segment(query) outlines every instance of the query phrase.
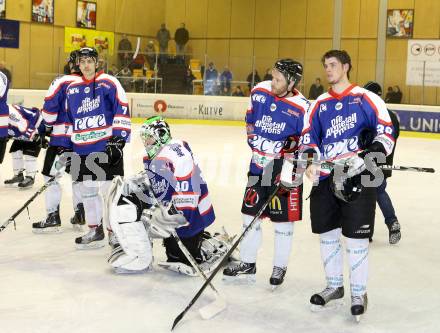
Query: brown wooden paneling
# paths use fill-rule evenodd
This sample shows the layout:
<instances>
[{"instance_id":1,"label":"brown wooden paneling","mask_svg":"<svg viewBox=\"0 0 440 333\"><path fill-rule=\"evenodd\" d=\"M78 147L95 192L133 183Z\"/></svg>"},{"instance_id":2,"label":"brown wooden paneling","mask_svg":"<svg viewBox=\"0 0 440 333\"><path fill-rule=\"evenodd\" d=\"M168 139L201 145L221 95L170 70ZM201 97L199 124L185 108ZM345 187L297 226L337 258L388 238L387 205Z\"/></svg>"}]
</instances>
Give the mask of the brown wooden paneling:
<instances>
[{"instance_id":1,"label":"brown wooden paneling","mask_svg":"<svg viewBox=\"0 0 440 333\"><path fill-rule=\"evenodd\" d=\"M116 1L108 0L97 0L97 30L108 31L115 31L116 20L119 16L119 13L116 12Z\"/></svg>"},{"instance_id":2,"label":"brown wooden paneling","mask_svg":"<svg viewBox=\"0 0 440 333\"><path fill-rule=\"evenodd\" d=\"M376 49L377 43L376 39L359 39L359 47L357 67L357 83L362 86L366 83L371 80L375 80L376 64Z\"/></svg>"},{"instance_id":3,"label":"brown wooden paneling","mask_svg":"<svg viewBox=\"0 0 440 333\"><path fill-rule=\"evenodd\" d=\"M307 5L307 0L281 0L280 19L280 38L304 38L306 31Z\"/></svg>"},{"instance_id":4,"label":"brown wooden paneling","mask_svg":"<svg viewBox=\"0 0 440 333\"><path fill-rule=\"evenodd\" d=\"M304 78L303 83L305 88L304 91L308 93L311 84L314 84L315 78L320 77L323 84L326 90L328 85L326 81L323 67L321 62L321 58L323 54L332 48L332 39L306 39L306 49L304 67Z\"/></svg>"},{"instance_id":5,"label":"brown wooden paneling","mask_svg":"<svg viewBox=\"0 0 440 333\"><path fill-rule=\"evenodd\" d=\"M230 28L231 24L230 20L231 16L231 0L209 0L208 5L207 35L208 38L230 38Z\"/></svg>"},{"instance_id":6,"label":"brown wooden paneling","mask_svg":"<svg viewBox=\"0 0 440 333\"><path fill-rule=\"evenodd\" d=\"M231 10L231 38L253 38L254 36L255 8L255 0L241 0L239 1L233 0Z\"/></svg>"},{"instance_id":7,"label":"brown wooden paneling","mask_svg":"<svg viewBox=\"0 0 440 333\"><path fill-rule=\"evenodd\" d=\"M342 21L341 38L358 38L359 36L360 18L360 14L361 0L343 0L342 9Z\"/></svg>"},{"instance_id":8,"label":"brown wooden paneling","mask_svg":"<svg viewBox=\"0 0 440 333\"><path fill-rule=\"evenodd\" d=\"M54 77L53 65L54 57L53 53L54 39L54 28L52 25L36 24L32 24L30 28L30 48L31 52L30 57L30 84L32 88L37 89L47 89L47 88Z\"/></svg>"},{"instance_id":9,"label":"brown wooden paneling","mask_svg":"<svg viewBox=\"0 0 440 333\"><path fill-rule=\"evenodd\" d=\"M440 31L440 0L415 0L414 25L413 38L426 39L438 39Z\"/></svg>"},{"instance_id":10,"label":"brown wooden paneling","mask_svg":"<svg viewBox=\"0 0 440 333\"><path fill-rule=\"evenodd\" d=\"M6 6L6 17L7 19L23 21L24 22L30 22L31 20L31 0L8 0Z\"/></svg>"},{"instance_id":11,"label":"brown wooden paneling","mask_svg":"<svg viewBox=\"0 0 440 333\"><path fill-rule=\"evenodd\" d=\"M359 38L377 38L378 17L379 13L379 0L361 0L360 24L359 33Z\"/></svg>"},{"instance_id":12,"label":"brown wooden paneling","mask_svg":"<svg viewBox=\"0 0 440 333\"><path fill-rule=\"evenodd\" d=\"M187 28L192 38L206 38L207 28L208 1L209 0L186 0L186 12Z\"/></svg>"},{"instance_id":13,"label":"brown wooden paneling","mask_svg":"<svg viewBox=\"0 0 440 333\"><path fill-rule=\"evenodd\" d=\"M230 59L229 61L231 70L233 71L234 77L237 80L245 80L247 76L252 70L254 43L254 39L236 39L230 41Z\"/></svg>"},{"instance_id":14,"label":"brown wooden paneling","mask_svg":"<svg viewBox=\"0 0 440 333\"><path fill-rule=\"evenodd\" d=\"M19 41L20 45L20 49L4 49L6 65L7 68L11 70L12 78L12 88L31 88L30 83L30 61L31 57L30 46L30 30L31 24L27 23L21 22L20 27L20 39Z\"/></svg>"},{"instance_id":15,"label":"brown wooden paneling","mask_svg":"<svg viewBox=\"0 0 440 333\"><path fill-rule=\"evenodd\" d=\"M314 0L308 2L307 13L306 38L332 38L333 34L334 1L332 0Z\"/></svg>"},{"instance_id":16,"label":"brown wooden paneling","mask_svg":"<svg viewBox=\"0 0 440 333\"><path fill-rule=\"evenodd\" d=\"M267 0L256 0L255 23L255 32L254 36L257 38L279 38L280 6L280 0L271 0L269 6Z\"/></svg>"}]
</instances>

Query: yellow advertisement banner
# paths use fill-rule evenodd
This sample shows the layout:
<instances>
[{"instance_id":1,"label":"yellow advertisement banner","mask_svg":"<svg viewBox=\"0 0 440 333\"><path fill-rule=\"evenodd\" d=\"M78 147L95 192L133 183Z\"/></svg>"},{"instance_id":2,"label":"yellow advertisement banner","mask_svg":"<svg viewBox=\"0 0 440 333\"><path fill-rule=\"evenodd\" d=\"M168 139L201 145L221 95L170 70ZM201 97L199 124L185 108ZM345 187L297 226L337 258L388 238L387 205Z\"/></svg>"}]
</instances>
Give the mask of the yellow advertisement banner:
<instances>
[{"instance_id":1,"label":"yellow advertisement banner","mask_svg":"<svg viewBox=\"0 0 440 333\"><path fill-rule=\"evenodd\" d=\"M65 27L65 34L64 49L67 54L74 50L87 46L96 48L99 54L109 55L113 55L114 49L114 33L110 32L93 30L77 28Z\"/></svg>"}]
</instances>

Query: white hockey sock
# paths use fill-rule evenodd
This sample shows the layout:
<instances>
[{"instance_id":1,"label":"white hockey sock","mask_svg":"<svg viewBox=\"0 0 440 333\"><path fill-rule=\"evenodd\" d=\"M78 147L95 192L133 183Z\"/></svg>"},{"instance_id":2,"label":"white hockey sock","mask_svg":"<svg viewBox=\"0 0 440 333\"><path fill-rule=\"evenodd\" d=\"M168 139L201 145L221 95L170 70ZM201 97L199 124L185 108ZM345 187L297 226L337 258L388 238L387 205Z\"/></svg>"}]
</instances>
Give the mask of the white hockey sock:
<instances>
[{"instance_id":1,"label":"white hockey sock","mask_svg":"<svg viewBox=\"0 0 440 333\"><path fill-rule=\"evenodd\" d=\"M34 178L38 170L37 159L36 157L28 155L24 155L24 167L26 171L26 176L28 176Z\"/></svg>"},{"instance_id":2,"label":"white hockey sock","mask_svg":"<svg viewBox=\"0 0 440 333\"><path fill-rule=\"evenodd\" d=\"M72 181L72 201L74 210L76 210L78 205L78 204L82 202L81 191L80 182L74 181Z\"/></svg>"},{"instance_id":3,"label":"white hockey sock","mask_svg":"<svg viewBox=\"0 0 440 333\"><path fill-rule=\"evenodd\" d=\"M273 265L282 268L287 267L292 246L293 235L294 227L294 223L290 222L275 222L274 225L274 230L275 234L274 241L274 256Z\"/></svg>"},{"instance_id":4,"label":"white hockey sock","mask_svg":"<svg viewBox=\"0 0 440 333\"><path fill-rule=\"evenodd\" d=\"M254 224L252 229L247 232L246 236L242 240L240 244L240 257L241 261L248 263L255 263L257 258L257 253L260 246L261 246L262 240L261 220L259 218ZM242 214L243 222L243 231L250 223L254 218L253 216Z\"/></svg>"},{"instance_id":5,"label":"white hockey sock","mask_svg":"<svg viewBox=\"0 0 440 333\"><path fill-rule=\"evenodd\" d=\"M12 163L14 175L17 175L24 170L23 152L21 150L19 151L18 151L11 153L12 159Z\"/></svg>"},{"instance_id":6,"label":"white hockey sock","mask_svg":"<svg viewBox=\"0 0 440 333\"><path fill-rule=\"evenodd\" d=\"M320 234L320 250L326 276L327 286L333 288L337 288L343 286L343 255L342 248L340 240L341 234L341 228L337 228L325 233Z\"/></svg>"},{"instance_id":7,"label":"white hockey sock","mask_svg":"<svg viewBox=\"0 0 440 333\"><path fill-rule=\"evenodd\" d=\"M108 204L107 199L109 190L112 184L112 181L101 181L100 184L100 192L103 199L103 216L107 216L108 212L107 210ZM103 220L104 226L110 233L112 230L108 218L104 218Z\"/></svg>"},{"instance_id":8,"label":"white hockey sock","mask_svg":"<svg viewBox=\"0 0 440 333\"><path fill-rule=\"evenodd\" d=\"M346 249L349 260L350 268L350 287L352 296L358 296L362 295L366 292L366 288L368 276L368 255L369 239L358 239L346 238Z\"/></svg>"},{"instance_id":9,"label":"white hockey sock","mask_svg":"<svg viewBox=\"0 0 440 333\"><path fill-rule=\"evenodd\" d=\"M82 197L82 201L84 206L86 220L89 227L95 227L101 224L102 218L102 199L99 192L99 181L94 181L88 180L80 183L80 189Z\"/></svg>"},{"instance_id":10,"label":"white hockey sock","mask_svg":"<svg viewBox=\"0 0 440 333\"><path fill-rule=\"evenodd\" d=\"M61 187L57 180L53 180L48 187L45 192L45 199L47 215L57 210L59 205L60 205L62 193ZM44 181L47 182L51 177L44 176Z\"/></svg>"}]
</instances>

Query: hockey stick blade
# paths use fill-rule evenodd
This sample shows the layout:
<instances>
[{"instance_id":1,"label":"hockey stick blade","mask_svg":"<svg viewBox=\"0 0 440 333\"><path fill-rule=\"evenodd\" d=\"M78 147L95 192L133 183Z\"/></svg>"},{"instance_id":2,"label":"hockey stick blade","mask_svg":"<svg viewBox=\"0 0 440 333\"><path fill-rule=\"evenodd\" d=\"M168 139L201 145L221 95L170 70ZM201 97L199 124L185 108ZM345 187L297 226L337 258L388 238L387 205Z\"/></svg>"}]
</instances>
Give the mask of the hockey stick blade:
<instances>
[{"instance_id":1,"label":"hockey stick blade","mask_svg":"<svg viewBox=\"0 0 440 333\"><path fill-rule=\"evenodd\" d=\"M199 309L199 312L201 316L204 320L210 319L226 309L227 305L226 301L220 294L216 294L216 299L212 302L205 306Z\"/></svg>"},{"instance_id":2,"label":"hockey stick blade","mask_svg":"<svg viewBox=\"0 0 440 333\"><path fill-rule=\"evenodd\" d=\"M264 211L269 203L279 190L281 186L279 184L270 195L266 201L261 207L253 219L250 223L245 229L240 236L235 242L224 256L218 265L211 274L193 298L186 307L175 319L172 326L171 330L173 330L176 326L182 319L188 311L195 303L212 280L218 272L227 261L233 252L238 246L241 241L247 233L253 226L255 222L261 215Z\"/></svg>"}]
</instances>

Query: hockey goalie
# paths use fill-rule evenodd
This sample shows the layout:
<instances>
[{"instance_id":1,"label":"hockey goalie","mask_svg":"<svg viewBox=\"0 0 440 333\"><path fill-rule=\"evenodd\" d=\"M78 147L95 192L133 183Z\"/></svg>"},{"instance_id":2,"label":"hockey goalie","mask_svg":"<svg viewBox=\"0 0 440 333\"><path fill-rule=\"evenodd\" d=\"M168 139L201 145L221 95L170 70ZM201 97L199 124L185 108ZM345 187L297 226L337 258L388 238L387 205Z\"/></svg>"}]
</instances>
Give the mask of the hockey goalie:
<instances>
[{"instance_id":1,"label":"hockey goalie","mask_svg":"<svg viewBox=\"0 0 440 333\"><path fill-rule=\"evenodd\" d=\"M163 118L156 116L147 119L141 127L140 135L145 148L145 155L143 159L145 170L141 173L124 180L119 177L113 181L107 203L109 208L107 218L116 240L113 245L113 250L108 260L116 273L140 273L148 271L153 265L152 239L162 239L167 258L166 262L159 262L158 266L191 276L197 275L196 264L204 272L208 272L215 268L229 248L228 242L229 238L226 233L212 236L204 230L214 222L215 216L206 183L203 179L199 166L195 161L189 145L184 141L172 139L169 126Z\"/></svg>"}]
</instances>

